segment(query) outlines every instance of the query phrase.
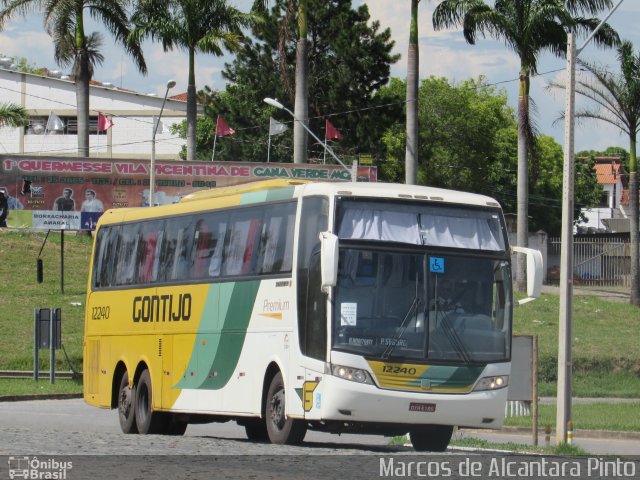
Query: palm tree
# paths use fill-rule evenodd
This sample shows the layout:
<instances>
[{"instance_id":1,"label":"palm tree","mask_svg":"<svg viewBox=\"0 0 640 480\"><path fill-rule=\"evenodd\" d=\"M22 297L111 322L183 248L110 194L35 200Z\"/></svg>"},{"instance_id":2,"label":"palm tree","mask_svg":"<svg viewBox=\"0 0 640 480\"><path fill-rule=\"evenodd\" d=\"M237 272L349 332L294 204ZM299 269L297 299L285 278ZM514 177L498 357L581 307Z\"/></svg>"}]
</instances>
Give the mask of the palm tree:
<instances>
[{"instance_id":1,"label":"palm tree","mask_svg":"<svg viewBox=\"0 0 640 480\"><path fill-rule=\"evenodd\" d=\"M240 29L250 25L255 18L253 15L244 13L229 5L227 0L139 0L131 19L134 27L128 39L135 44L149 36L152 40L161 42L165 52L176 48L186 50L189 55L187 97L187 160L195 160L196 142L197 101L195 78L195 52L210 53L221 57L224 53L223 48L232 51L239 48L241 38Z\"/></svg>"},{"instance_id":2,"label":"palm tree","mask_svg":"<svg viewBox=\"0 0 640 480\"><path fill-rule=\"evenodd\" d=\"M593 108L587 107L575 112L575 118L592 119L608 123L627 134L630 142L629 168L630 172L629 180L630 202L631 270L631 285L630 304L640 305L640 274L638 177L636 147L637 134L640 129L640 53L634 55L633 44L624 40L617 49L617 57L620 64L621 74L616 74L588 62L579 62L581 66L591 74L588 78L581 78L576 81L576 93L592 101L597 106ZM558 82L552 82L548 85L553 88L566 88Z\"/></svg>"},{"instance_id":3,"label":"palm tree","mask_svg":"<svg viewBox=\"0 0 640 480\"><path fill-rule=\"evenodd\" d=\"M296 45L295 87L291 85L287 74L286 55L286 43L289 39L290 33L289 23L293 17L295 9L295 0L287 0L285 13L278 36L280 59L281 78L286 92L291 95L295 89L294 104L294 115L298 121L294 121L294 140L293 144L294 154L294 163L307 163L308 136L305 126L308 126L308 47L307 43L308 29L308 0L298 0L297 11L298 37ZM254 0L254 8L258 10L268 7L270 0Z\"/></svg>"},{"instance_id":4,"label":"palm tree","mask_svg":"<svg viewBox=\"0 0 640 480\"><path fill-rule=\"evenodd\" d=\"M20 127L29 125L30 119L28 112L21 106L9 103L0 103L0 127L6 126L11 127Z\"/></svg>"},{"instance_id":5,"label":"palm tree","mask_svg":"<svg viewBox=\"0 0 640 480\"><path fill-rule=\"evenodd\" d=\"M3 8L0 12L0 30L5 22L17 14L25 16L31 12L44 13L44 28L56 43L56 58L64 64L68 63L69 55L74 56L73 65L75 75L78 128L78 155L85 157L89 157L89 84L93 71L93 62L99 58L91 47L90 42L95 46L100 37L85 35L84 16L85 9L92 18L100 21L114 36L117 42L123 45L142 73L146 74L146 65L139 44L126 42L129 35L129 23L126 9L132 0L1 0Z\"/></svg>"},{"instance_id":6,"label":"palm tree","mask_svg":"<svg viewBox=\"0 0 640 480\"><path fill-rule=\"evenodd\" d=\"M603 9L611 7L611 0L574 0L567 2L563 0L496 0L489 5L482 0L443 0L436 8L433 15L433 28L438 29L462 26L465 39L469 44L475 44L478 35L488 35L502 41L519 56L520 62L518 110L518 159L517 190L517 242L519 246L528 246L528 160L530 143L531 122L529 111L530 76L537 73L538 56L546 49L559 57L566 55L567 30L588 34L601 22L596 18L585 18L580 15L594 15ZM596 34L594 39L597 44L608 46L616 45L619 41L616 32L606 24ZM526 287L526 269L524 255L518 255L516 279L517 290L523 291Z\"/></svg>"},{"instance_id":7,"label":"palm tree","mask_svg":"<svg viewBox=\"0 0 640 480\"><path fill-rule=\"evenodd\" d=\"M307 148L308 138L306 129L300 122L308 126L308 54L307 50L308 16L308 0L299 0L298 7L298 37L296 49L296 75L294 113L299 121L294 123L294 163L307 163Z\"/></svg>"},{"instance_id":8,"label":"palm tree","mask_svg":"<svg viewBox=\"0 0 640 480\"><path fill-rule=\"evenodd\" d=\"M406 117L406 132L407 138L406 143L405 166L405 184L416 184L417 178L416 170L418 161L417 157L418 153L418 107L419 69L418 21L418 5L421 0L411 0L411 17L407 64Z\"/></svg>"}]
</instances>

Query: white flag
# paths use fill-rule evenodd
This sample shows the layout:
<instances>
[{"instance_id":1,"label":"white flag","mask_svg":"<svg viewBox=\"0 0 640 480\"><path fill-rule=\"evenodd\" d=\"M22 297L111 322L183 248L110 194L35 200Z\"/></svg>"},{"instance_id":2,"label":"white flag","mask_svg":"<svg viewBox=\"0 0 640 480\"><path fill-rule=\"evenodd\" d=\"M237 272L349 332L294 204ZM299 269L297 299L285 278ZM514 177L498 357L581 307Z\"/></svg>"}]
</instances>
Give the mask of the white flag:
<instances>
[{"instance_id":1,"label":"white flag","mask_svg":"<svg viewBox=\"0 0 640 480\"><path fill-rule=\"evenodd\" d=\"M153 128L155 129L157 124L157 128L156 133L158 134L169 133L168 129L161 120L159 122L159 118L155 116L153 116Z\"/></svg>"},{"instance_id":2,"label":"white flag","mask_svg":"<svg viewBox=\"0 0 640 480\"><path fill-rule=\"evenodd\" d=\"M277 135L282 133L286 131L289 127L283 123L277 121L270 117L269 135Z\"/></svg>"},{"instance_id":3,"label":"white flag","mask_svg":"<svg viewBox=\"0 0 640 480\"><path fill-rule=\"evenodd\" d=\"M47 132L48 131L60 131L64 129L64 122L55 113L51 112L48 119L46 127Z\"/></svg>"}]
</instances>

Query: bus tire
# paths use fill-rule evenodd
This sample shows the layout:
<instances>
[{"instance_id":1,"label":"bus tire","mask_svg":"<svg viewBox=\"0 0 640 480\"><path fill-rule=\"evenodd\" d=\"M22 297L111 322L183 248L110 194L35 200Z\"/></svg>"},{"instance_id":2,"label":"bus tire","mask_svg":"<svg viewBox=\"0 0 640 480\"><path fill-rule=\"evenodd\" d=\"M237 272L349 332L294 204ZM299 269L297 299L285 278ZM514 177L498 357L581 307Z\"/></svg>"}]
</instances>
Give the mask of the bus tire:
<instances>
[{"instance_id":1,"label":"bus tire","mask_svg":"<svg viewBox=\"0 0 640 480\"><path fill-rule=\"evenodd\" d=\"M138 433L137 425L136 425L134 408L135 388L130 387L129 384L128 373L125 371L121 378L118 393L118 410L119 422L122 432L126 434L133 434Z\"/></svg>"},{"instance_id":2,"label":"bus tire","mask_svg":"<svg viewBox=\"0 0 640 480\"><path fill-rule=\"evenodd\" d=\"M425 451L440 452L446 451L450 441L453 431L453 426L441 425L429 425L410 431L409 433L411 442L415 450L421 452Z\"/></svg>"},{"instance_id":3,"label":"bus tire","mask_svg":"<svg viewBox=\"0 0 640 480\"><path fill-rule=\"evenodd\" d=\"M258 442L262 443L267 442L270 440L266 425L265 419L253 419L249 420L246 420L244 424L245 432L248 439L253 442Z\"/></svg>"},{"instance_id":4,"label":"bus tire","mask_svg":"<svg viewBox=\"0 0 640 480\"><path fill-rule=\"evenodd\" d=\"M271 443L278 444L296 445L302 443L307 430L305 421L286 418L285 411L285 391L284 384L281 372L278 372L271 381L266 400L266 429Z\"/></svg>"},{"instance_id":5,"label":"bus tire","mask_svg":"<svg viewBox=\"0 0 640 480\"><path fill-rule=\"evenodd\" d=\"M152 387L150 375L148 369L142 370L142 372L135 388L135 419L137 427L139 433L144 434L162 433L165 429L167 420L165 415L161 412L153 412L153 406Z\"/></svg>"}]
</instances>

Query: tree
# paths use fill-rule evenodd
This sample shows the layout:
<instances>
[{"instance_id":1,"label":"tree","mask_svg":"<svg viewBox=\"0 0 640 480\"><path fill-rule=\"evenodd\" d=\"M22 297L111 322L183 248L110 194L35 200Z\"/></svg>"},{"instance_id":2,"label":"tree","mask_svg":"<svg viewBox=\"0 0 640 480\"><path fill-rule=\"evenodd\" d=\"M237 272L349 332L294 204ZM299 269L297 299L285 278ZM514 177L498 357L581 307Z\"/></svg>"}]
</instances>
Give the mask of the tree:
<instances>
[{"instance_id":1,"label":"tree","mask_svg":"<svg viewBox=\"0 0 640 480\"><path fill-rule=\"evenodd\" d=\"M417 156L418 146L418 96L419 74L419 56L418 33L418 5L420 0L411 0L411 14L409 40L407 61L406 120L406 133L407 137L406 146L406 175L405 184L415 184L417 179L416 172L418 160Z\"/></svg>"},{"instance_id":2,"label":"tree","mask_svg":"<svg viewBox=\"0 0 640 480\"><path fill-rule=\"evenodd\" d=\"M630 148L628 160L630 203L631 280L630 304L640 305L640 289L639 214L637 153L636 152L637 136L640 129L640 53L634 53L633 46L630 41L623 41L617 49L617 57L620 64L620 73L613 73L592 63L579 62L590 74L588 78L579 79L576 83L576 93L590 100L593 105L575 112L576 118L592 119L610 124L628 135ZM551 88L565 88L557 83L551 83Z\"/></svg>"},{"instance_id":3,"label":"tree","mask_svg":"<svg viewBox=\"0 0 640 480\"><path fill-rule=\"evenodd\" d=\"M21 106L9 103L0 103L0 127L6 126L11 127L29 126L30 118L28 112Z\"/></svg>"},{"instance_id":4,"label":"tree","mask_svg":"<svg viewBox=\"0 0 640 480\"><path fill-rule=\"evenodd\" d=\"M165 52L177 48L188 51L187 121L187 160L195 160L196 141L197 102L195 80L195 52L209 53L222 57L225 48L233 52L240 46L241 27L247 27L255 19L254 15L243 13L229 5L227 0L139 0L132 16L134 28L128 39L134 44L147 37L161 42Z\"/></svg>"},{"instance_id":5,"label":"tree","mask_svg":"<svg viewBox=\"0 0 640 480\"><path fill-rule=\"evenodd\" d=\"M3 9L0 13L0 30L5 22L17 14L26 15L32 12L44 13L44 28L54 41L56 50L56 59L62 62L61 66L65 65L69 54L73 55L75 76L78 125L78 154L83 157L89 157L89 85L93 72L93 63L98 57L91 50L91 41L95 47L96 37L85 35L84 13L86 9L91 17L103 23L105 27L125 49L135 62L140 71L146 75L146 65L139 44L126 41L130 31L126 8L130 4L130 0L1 0Z\"/></svg>"},{"instance_id":6,"label":"tree","mask_svg":"<svg viewBox=\"0 0 640 480\"><path fill-rule=\"evenodd\" d=\"M508 106L506 92L486 84L483 78L467 80L456 85L443 78L430 77L421 82L419 93L419 110L420 134L418 155L421 160L418 176L418 183L488 195L498 200L506 213L516 212L517 160L517 123L514 110ZM561 230L561 203L563 156L561 146L549 136L539 136L531 153L533 158L529 186L531 193L531 224L535 230L543 229L553 236ZM387 150L386 156L389 160L380 166L380 174L392 181L402 181L405 134L402 123L394 123L383 136ZM575 215L579 216L580 208L592 206L599 200L599 189L590 163L577 167ZM400 99L406 90L405 81L393 79L379 94Z\"/></svg>"},{"instance_id":7,"label":"tree","mask_svg":"<svg viewBox=\"0 0 640 480\"><path fill-rule=\"evenodd\" d=\"M575 0L568 2L561 0L497 0L489 4L482 0L443 0L436 8L433 15L433 28L438 29L462 26L465 39L469 44L475 44L478 35L488 35L505 42L507 46L517 54L520 60L518 111L518 191L517 242L519 246L528 246L528 163L530 145L532 136L529 103L530 76L537 73L538 55L547 50L560 57L566 54L567 31L590 33L601 22L596 18L584 18L582 14L594 15L605 8L611 7L611 0ZM619 36L606 24L596 34L594 39L597 44L609 46L617 44ZM522 291L526 288L525 257L521 253L518 257L516 276L517 289Z\"/></svg>"},{"instance_id":8,"label":"tree","mask_svg":"<svg viewBox=\"0 0 640 480\"><path fill-rule=\"evenodd\" d=\"M380 31L379 22L371 22L366 4L354 9L350 1L340 0L327 1L309 0L308 35L310 39L308 53L308 87L312 93L309 108L311 113L310 128L322 138L326 117L332 114L331 121L343 134L343 139L333 145L339 156L361 153L378 154L381 150L380 136L388 125L402 116L404 95L401 99L392 99L398 104L377 109L371 107L390 102L377 96L379 89L389 81L390 65L399 58L391 53L393 44L389 30ZM253 27L251 38L246 38L243 46L232 63L226 65L223 75L228 81L225 92L214 92L206 89L200 93L206 115L214 117L220 113L236 131L232 138L226 137L220 150L221 142L216 145L216 158L249 161L266 161L269 115L277 120L292 125L291 117L264 104L263 98L270 97L280 98L285 105L293 105L296 93L285 84L293 85L295 76L296 38L280 44L282 24L286 15L287 0L279 0L272 10L265 13L264 21ZM292 158L291 132L276 136L272 144L271 161L290 162ZM320 160L323 156L322 145L312 145L309 150L312 157ZM212 143L207 146L210 155Z\"/></svg>"}]
</instances>

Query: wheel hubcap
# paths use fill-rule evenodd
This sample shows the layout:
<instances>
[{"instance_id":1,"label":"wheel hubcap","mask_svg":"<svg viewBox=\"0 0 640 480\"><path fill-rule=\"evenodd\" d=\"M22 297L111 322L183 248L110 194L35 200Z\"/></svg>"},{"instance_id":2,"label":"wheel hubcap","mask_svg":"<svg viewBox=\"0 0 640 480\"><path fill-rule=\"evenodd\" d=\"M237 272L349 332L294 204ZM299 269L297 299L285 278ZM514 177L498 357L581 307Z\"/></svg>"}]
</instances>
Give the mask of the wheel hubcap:
<instances>
[{"instance_id":1,"label":"wheel hubcap","mask_svg":"<svg viewBox=\"0 0 640 480\"><path fill-rule=\"evenodd\" d=\"M278 430L282 429L284 425L285 421L284 398L284 390L280 388L273 396L271 400L271 405L270 412L271 420Z\"/></svg>"},{"instance_id":2,"label":"wheel hubcap","mask_svg":"<svg viewBox=\"0 0 640 480\"><path fill-rule=\"evenodd\" d=\"M119 404L119 412L124 416L128 418L131 407L131 390L129 387L125 387L120 393Z\"/></svg>"}]
</instances>

